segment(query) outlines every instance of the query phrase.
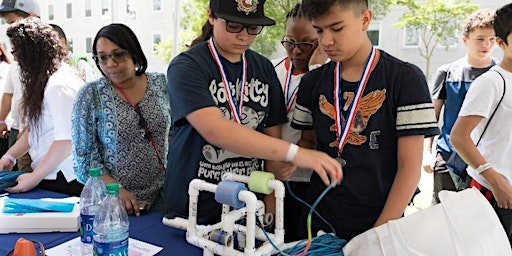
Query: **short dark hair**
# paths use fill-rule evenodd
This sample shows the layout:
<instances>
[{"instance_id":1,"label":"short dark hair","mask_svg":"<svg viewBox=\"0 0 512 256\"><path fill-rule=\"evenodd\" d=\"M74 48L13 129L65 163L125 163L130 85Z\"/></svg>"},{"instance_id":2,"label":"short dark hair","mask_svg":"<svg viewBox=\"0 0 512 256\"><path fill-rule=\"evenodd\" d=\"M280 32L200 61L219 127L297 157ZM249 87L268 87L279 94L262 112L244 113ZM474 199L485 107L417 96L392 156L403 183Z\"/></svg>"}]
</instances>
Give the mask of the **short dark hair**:
<instances>
[{"instance_id":1,"label":"short dark hair","mask_svg":"<svg viewBox=\"0 0 512 256\"><path fill-rule=\"evenodd\" d=\"M50 24L50 26L52 26L54 30L58 33L59 37L60 38L65 39L63 40L67 42L67 38L62 28L59 26L55 24Z\"/></svg>"},{"instance_id":2,"label":"short dark hair","mask_svg":"<svg viewBox=\"0 0 512 256\"><path fill-rule=\"evenodd\" d=\"M288 12L286 16L286 20L296 18L298 19L305 18L303 8L302 10L301 4L296 4L293 9L292 9Z\"/></svg>"},{"instance_id":3,"label":"short dark hair","mask_svg":"<svg viewBox=\"0 0 512 256\"><path fill-rule=\"evenodd\" d=\"M142 48L134 32L127 26L123 24L119 23L112 23L112 24L105 26L99 30L94 39L92 49L93 54L97 56L97 50L96 48L99 38L103 37L108 39L117 45L121 48L128 51L132 57L136 70L136 76L139 76L145 73L148 63L147 59L143 52ZM96 63L98 68L104 76L105 76L98 63Z\"/></svg>"},{"instance_id":4,"label":"short dark hair","mask_svg":"<svg viewBox=\"0 0 512 256\"><path fill-rule=\"evenodd\" d=\"M512 29L512 3L511 3L504 6L498 10L496 12L494 22L494 29L497 37L501 38L508 46L507 38L510 33L511 33Z\"/></svg>"},{"instance_id":5,"label":"short dark hair","mask_svg":"<svg viewBox=\"0 0 512 256\"><path fill-rule=\"evenodd\" d=\"M338 5L344 8L350 8L354 10L361 11L368 9L368 0L302 0L302 8L305 14L308 19L312 19L317 18L327 13L333 6Z\"/></svg>"}]
</instances>

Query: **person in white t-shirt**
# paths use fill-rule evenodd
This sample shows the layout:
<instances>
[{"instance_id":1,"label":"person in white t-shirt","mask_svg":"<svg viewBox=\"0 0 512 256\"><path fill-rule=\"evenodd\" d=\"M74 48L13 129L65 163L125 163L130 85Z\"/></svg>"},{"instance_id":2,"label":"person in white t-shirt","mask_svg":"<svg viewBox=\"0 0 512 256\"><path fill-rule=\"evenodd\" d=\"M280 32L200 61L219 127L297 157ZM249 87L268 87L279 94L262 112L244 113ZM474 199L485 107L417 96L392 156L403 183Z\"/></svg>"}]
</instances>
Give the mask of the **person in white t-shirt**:
<instances>
[{"instance_id":1,"label":"person in white t-shirt","mask_svg":"<svg viewBox=\"0 0 512 256\"><path fill-rule=\"evenodd\" d=\"M55 24L50 24L53 28L59 35L59 41L60 45L64 48L67 53L68 60L70 65L75 68L81 78L86 82L91 82L103 76L101 74L94 63L92 59L84 55L76 55L68 48L67 43L67 38L62 28Z\"/></svg>"},{"instance_id":2,"label":"person in white t-shirt","mask_svg":"<svg viewBox=\"0 0 512 256\"><path fill-rule=\"evenodd\" d=\"M292 143L298 143L301 138L302 131L295 129L290 126L295 110L295 101L301 79L309 70L326 62L327 57L318 46L317 33L311 23L304 15L300 4L296 4L294 8L287 13L285 27L285 35L281 43L286 50L287 56L272 61L283 91L288 121L281 125L281 138ZM283 172L284 168L280 166L267 166L268 170L279 170L274 173L278 178L289 181L287 185L291 190L286 191L287 195L285 198L285 217L284 221L285 233L285 241L288 242L299 240L297 229L300 226L305 229L305 225L301 226L305 222L301 218L300 208L304 207L304 211L308 210L296 199L288 195L293 192L299 199L304 199L305 194L308 190L310 178L313 172L312 170L300 168L293 172ZM301 146L314 149L314 145L297 144Z\"/></svg>"},{"instance_id":3,"label":"person in white t-shirt","mask_svg":"<svg viewBox=\"0 0 512 256\"><path fill-rule=\"evenodd\" d=\"M494 23L497 44L503 51L503 58L499 65L495 66L475 80L467 93L457 119L450 134L450 140L455 149L468 165L467 172L472 178L470 186L478 188L492 203L510 241L512 242L512 162L511 158L512 152L512 132L510 128L512 124L512 87L512 38L512 4L508 4L496 11ZM478 147L474 145L479 141Z\"/></svg>"},{"instance_id":4,"label":"person in white t-shirt","mask_svg":"<svg viewBox=\"0 0 512 256\"><path fill-rule=\"evenodd\" d=\"M64 62L66 55L63 49L58 44L59 39L51 26L35 18L27 18L12 24L6 31L12 45L14 58L18 61L20 69L20 79L22 83L22 94L20 110L21 118L26 121L27 127L18 140L0 159L0 169L11 169L21 155L28 151L33 160L32 164L33 172L21 175L17 179L18 184L5 190L11 193L26 192L36 187L75 196L80 196L83 185L77 181L74 173L71 152L71 114L75 97L84 82L70 66Z\"/></svg>"}]
</instances>

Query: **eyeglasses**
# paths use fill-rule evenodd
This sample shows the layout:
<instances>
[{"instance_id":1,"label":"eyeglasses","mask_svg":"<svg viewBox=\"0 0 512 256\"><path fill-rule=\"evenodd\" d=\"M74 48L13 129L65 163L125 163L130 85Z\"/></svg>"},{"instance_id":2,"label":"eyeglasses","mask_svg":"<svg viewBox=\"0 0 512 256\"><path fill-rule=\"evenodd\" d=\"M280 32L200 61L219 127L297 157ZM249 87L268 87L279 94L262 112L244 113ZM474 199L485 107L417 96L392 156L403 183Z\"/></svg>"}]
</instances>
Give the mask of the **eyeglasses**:
<instances>
[{"instance_id":1,"label":"eyeglasses","mask_svg":"<svg viewBox=\"0 0 512 256\"><path fill-rule=\"evenodd\" d=\"M99 64L104 65L107 63L108 59L112 59L114 62L119 63L123 62L126 60L126 56L129 54L128 51L124 50L122 51L114 52L114 53L106 55L99 54L92 57L95 61L95 62Z\"/></svg>"},{"instance_id":2,"label":"eyeglasses","mask_svg":"<svg viewBox=\"0 0 512 256\"><path fill-rule=\"evenodd\" d=\"M224 19L222 19L226 24L226 31L232 33L238 33L246 29L248 34L251 35L256 35L260 34L263 28L263 26L259 25L251 25L243 24L236 22L229 21Z\"/></svg>"},{"instance_id":3,"label":"eyeglasses","mask_svg":"<svg viewBox=\"0 0 512 256\"><path fill-rule=\"evenodd\" d=\"M315 46L317 42L297 42L285 40L281 41L281 43L286 50L293 51L295 47L297 47L302 51L306 51L310 50Z\"/></svg>"}]
</instances>

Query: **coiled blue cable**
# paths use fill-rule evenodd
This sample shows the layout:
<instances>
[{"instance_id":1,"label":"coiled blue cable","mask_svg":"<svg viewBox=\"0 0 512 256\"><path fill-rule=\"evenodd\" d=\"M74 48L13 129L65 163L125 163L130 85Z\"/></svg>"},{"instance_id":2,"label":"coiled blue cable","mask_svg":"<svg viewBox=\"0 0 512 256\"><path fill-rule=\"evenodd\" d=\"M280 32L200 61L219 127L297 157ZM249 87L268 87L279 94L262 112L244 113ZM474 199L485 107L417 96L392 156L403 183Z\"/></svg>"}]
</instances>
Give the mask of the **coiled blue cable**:
<instances>
[{"instance_id":1,"label":"coiled blue cable","mask_svg":"<svg viewBox=\"0 0 512 256\"><path fill-rule=\"evenodd\" d=\"M312 242L310 247L305 256L344 256L342 249L347 243L347 241L340 238L335 235L329 234L325 234L323 235L312 238ZM333 226L318 213L315 209L319 202L329 190L335 187L335 183L330 184L317 199L312 206L301 199L294 194L290 187L289 182L285 182L290 195L301 203L307 206L310 210L309 214L310 216L313 212L335 232ZM302 240L292 247L283 251L278 248L268 235L264 229L260 226L267 240L272 245L274 249L278 251L278 255L291 256L301 254L306 246L307 240Z\"/></svg>"}]
</instances>

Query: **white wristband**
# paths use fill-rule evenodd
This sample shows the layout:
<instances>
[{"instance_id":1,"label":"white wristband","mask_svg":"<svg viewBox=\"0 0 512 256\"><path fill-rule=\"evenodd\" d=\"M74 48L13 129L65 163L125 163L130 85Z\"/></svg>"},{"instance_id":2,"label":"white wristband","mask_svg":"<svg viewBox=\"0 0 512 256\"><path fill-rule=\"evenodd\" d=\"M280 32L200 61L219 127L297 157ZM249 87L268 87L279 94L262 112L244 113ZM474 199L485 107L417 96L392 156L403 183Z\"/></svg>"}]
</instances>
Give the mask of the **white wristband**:
<instances>
[{"instance_id":1,"label":"white wristband","mask_svg":"<svg viewBox=\"0 0 512 256\"><path fill-rule=\"evenodd\" d=\"M286 157L286 161L288 162L292 162L296 155L299 149L299 148L296 144L290 143L290 145L287 152Z\"/></svg>"},{"instance_id":2,"label":"white wristband","mask_svg":"<svg viewBox=\"0 0 512 256\"><path fill-rule=\"evenodd\" d=\"M491 166L489 163L485 163L479 166L475 169L475 172L479 175L486 170L492 167Z\"/></svg>"},{"instance_id":3,"label":"white wristband","mask_svg":"<svg viewBox=\"0 0 512 256\"><path fill-rule=\"evenodd\" d=\"M6 153L6 154L3 155L2 158L5 158L9 160L13 165L16 164L17 160L16 158L11 155Z\"/></svg>"}]
</instances>

